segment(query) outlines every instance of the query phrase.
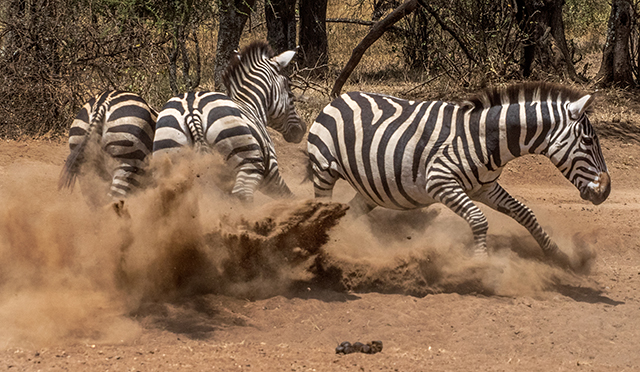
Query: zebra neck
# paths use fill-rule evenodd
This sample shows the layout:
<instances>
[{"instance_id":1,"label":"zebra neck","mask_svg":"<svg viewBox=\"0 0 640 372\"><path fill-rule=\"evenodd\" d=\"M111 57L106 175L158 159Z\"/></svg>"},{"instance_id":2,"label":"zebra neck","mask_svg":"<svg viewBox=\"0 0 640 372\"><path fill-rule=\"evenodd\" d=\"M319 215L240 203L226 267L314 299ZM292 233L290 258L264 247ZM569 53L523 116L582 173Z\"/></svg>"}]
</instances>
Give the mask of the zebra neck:
<instances>
[{"instance_id":1,"label":"zebra neck","mask_svg":"<svg viewBox=\"0 0 640 372\"><path fill-rule=\"evenodd\" d=\"M477 119L480 128L484 127L485 134L484 139L486 159L488 167L495 169L503 167L510 161L523 155L532 154L545 154L553 135L557 130L558 125L555 120L547 115L519 109L519 105L513 105L506 107L502 107L498 110L494 107L487 110Z\"/></svg>"},{"instance_id":2,"label":"zebra neck","mask_svg":"<svg viewBox=\"0 0 640 372\"><path fill-rule=\"evenodd\" d=\"M259 100L255 99L250 99L251 95L247 94L243 94L237 91L232 91L229 96L232 100L239 106L241 111L254 123L260 123L267 127L267 121L266 108L263 102Z\"/></svg>"}]
</instances>

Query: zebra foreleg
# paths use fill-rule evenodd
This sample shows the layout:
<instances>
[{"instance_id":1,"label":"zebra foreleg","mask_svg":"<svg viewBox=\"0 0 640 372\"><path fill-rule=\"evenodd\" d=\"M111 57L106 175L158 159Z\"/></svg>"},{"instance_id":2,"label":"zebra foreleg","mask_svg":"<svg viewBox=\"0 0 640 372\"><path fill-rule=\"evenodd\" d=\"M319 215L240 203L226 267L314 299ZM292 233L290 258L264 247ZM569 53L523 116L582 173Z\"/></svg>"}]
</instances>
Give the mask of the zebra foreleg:
<instances>
[{"instance_id":1,"label":"zebra foreleg","mask_svg":"<svg viewBox=\"0 0 640 372\"><path fill-rule=\"evenodd\" d=\"M537 242L546 256L558 264L563 267L570 267L570 261L568 256L558 248L557 244L553 242L546 232L542 228L538 222L533 212L525 205L514 198L496 182L487 192L481 194L475 199L482 202L493 209L509 216L527 229Z\"/></svg>"}]
</instances>

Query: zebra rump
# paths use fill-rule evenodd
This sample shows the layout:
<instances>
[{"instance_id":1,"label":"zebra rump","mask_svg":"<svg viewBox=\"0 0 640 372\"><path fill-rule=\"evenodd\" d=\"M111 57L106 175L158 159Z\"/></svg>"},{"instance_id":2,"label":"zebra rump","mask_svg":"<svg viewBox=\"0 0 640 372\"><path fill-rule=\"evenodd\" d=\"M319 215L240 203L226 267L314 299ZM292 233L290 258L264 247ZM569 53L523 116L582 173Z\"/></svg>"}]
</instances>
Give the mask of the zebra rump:
<instances>
[{"instance_id":1,"label":"zebra rump","mask_svg":"<svg viewBox=\"0 0 640 372\"><path fill-rule=\"evenodd\" d=\"M78 113L69 130L69 139L70 153L62 170L59 181L59 189L72 188L81 172L81 168L90 164L100 167L99 172L104 179L111 182L109 196L113 199L121 200L140 185L140 179L145 173L147 156L151 153L157 113L137 94L121 91L112 90L103 92L85 103ZM92 159L93 154L88 154L88 148L92 145L97 145L98 151L114 160L113 169L101 169L106 166L98 159Z\"/></svg>"}]
</instances>

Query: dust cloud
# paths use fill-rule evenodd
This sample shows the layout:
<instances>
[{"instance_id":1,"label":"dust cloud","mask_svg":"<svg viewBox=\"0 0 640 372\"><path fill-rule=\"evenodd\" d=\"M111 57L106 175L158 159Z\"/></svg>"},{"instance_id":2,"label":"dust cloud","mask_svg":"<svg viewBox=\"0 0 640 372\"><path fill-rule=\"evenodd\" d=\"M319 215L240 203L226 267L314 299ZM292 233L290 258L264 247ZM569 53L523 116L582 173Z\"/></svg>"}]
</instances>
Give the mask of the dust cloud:
<instances>
[{"instance_id":1,"label":"dust cloud","mask_svg":"<svg viewBox=\"0 0 640 372\"><path fill-rule=\"evenodd\" d=\"M2 169L4 178L0 187L0 345L40 347L71 342L104 343L128 342L141 335L142 327L131 315L149 303L168 302L194 295L209 293L252 299L292 293L299 285L346 291L374 291L415 295L444 292L497 294L507 296L534 295L573 275L540 262L536 242L516 228L500 228L490 236L491 256L485 260L473 260L469 254L471 234L466 223L438 205L425 210L399 213L380 209L357 219L349 218L345 204L302 199L260 202L248 207L227 196L232 180L214 156L197 156L187 153L181 157L153 159L152 170L155 176L146 189L128 198L119 217L110 205L96 206L108 189L97 174L85 174L73 192L56 190L59 167L32 162L15 163ZM586 273L593 256L587 242L592 239L583 237L565 244L574 250L571 255Z\"/></svg>"},{"instance_id":2,"label":"dust cloud","mask_svg":"<svg viewBox=\"0 0 640 372\"><path fill-rule=\"evenodd\" d=\"M194 294L211 293L248 298L261 298L285 292L292 282L310 279L309 266L328 237L327 233L346 212L345 205L302 200L272 201L262 205L244 206L225 194L230 178L220 170L219 159L200 155L197 159L187 151L182 157L158 159L153 165L154 178L147 188L127 199L119 215L111 205L95 206L108 190L99 174L84 174L74 192L56 190L60 168L33 162L17 163L1 170L6 177L0 185L0 307L0 346L44 346L72 342L119 342L133 339L141 333L141 326L129 316L146 303L170 301Z\"/></svg>"},{"instance_id":3,"label":"dust cloud","mask_svg":"<svg viewBox=\"0 0 640 372\"><path fill-rule=\"evenodd\" d=\"M325 254L320 264L322 273L330 273L335 288L354 291L376 291L388 293L401 293L419 296L440 292L473 293L506 296L540 296L560 283L580 282L581 278L577 274L587 275L595 258L595 254L588 243L596 240L595 236L586 236L578 231L584 226L574 226L566 219L551 235L571 260L571 271L564 270L547 261L538 245L525 229L506 216L489 212L490 229L488 239L489 257L480 259L471 256L472 239L471 232L466 222L441 205L435 205L427 209L404 212L376 209L367 216L356 219L345 218L332 230L331 239L323 248Z\"/></svg>"}]
</instances>

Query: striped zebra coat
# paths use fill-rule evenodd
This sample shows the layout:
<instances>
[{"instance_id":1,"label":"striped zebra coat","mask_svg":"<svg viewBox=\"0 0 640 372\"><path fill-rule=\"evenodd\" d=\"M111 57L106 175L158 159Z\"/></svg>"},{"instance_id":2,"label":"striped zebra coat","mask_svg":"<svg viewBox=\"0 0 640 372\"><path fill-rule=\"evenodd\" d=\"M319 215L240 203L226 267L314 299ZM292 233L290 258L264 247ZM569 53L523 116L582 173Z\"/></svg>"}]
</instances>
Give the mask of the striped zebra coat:
<instances>
[{"instance_id":1,"label":"striped zebra coat","mask_svg":"<svg viewBox=\"0 0 640 372\"><path fill-rule=\"evenodd\" d=\"M610 193L610 179L596 134L585 112L592 101L592 96L562 86L543 83L528 83L501 89L489 89L459 104L436 101L425 102L409 101L385 95L356 92L344 94L325 107L310 128L308 139L308 152L316 197L330 197L337 179L346 179L358 192L350 204L356 214L366 213L376 206L403 210L424 207L434 203L442 203L468 222L472 230L476 255L486 255L486 236L488 224L485 216L473 201L479 201L511 217L528 229L546 254L563 265L569 265L568 257L560 251L540 226L531 210L508 194L498 183L498 178L508 161L525 154L545 154L580 192L581 197L596 204L603 202Z\"/></svg>"},{"instance_id":2,"label":"striped zebra coat","mask_svg":"<svg viewBox=\"0 0 640 372\"><path fill-rule=\"evenodd\" d=\"M294 196L279 173L277 158L273 142L267 130L268 126L281 133L287 142L299 143L306 133L306 125L296 112L288 79L279 73L295 55L295 51L288 51L276 56L265 43L252 43L232 59L222 78L230 95L214 92L192 92L170 99L163 108L158 118L156 135L153 146L154 156L174 151L186 146L205 151L213 150L222 156L228 166L235 173L235 182L230 193L247 203L253 202L254 192L258 189L272 197L289 197Z\"/></svg>"},{"instance_id":3,"label":"striped zebra coat","mask_svg":"<svg viewBox=\"0 0 640 372\"><path fill-rule=\"evenodd\" d=\"M148 156L151 153L157 114L138 94L113 90L104 92L86 102L71 125L69 133L70 153L60 176L59 188L72 188L78 176L85 172L85 167L91 167L106 181L110 182L109 196L114 201L121 201L139 187L146 172Z\"/></svg>"}]
</instances>

